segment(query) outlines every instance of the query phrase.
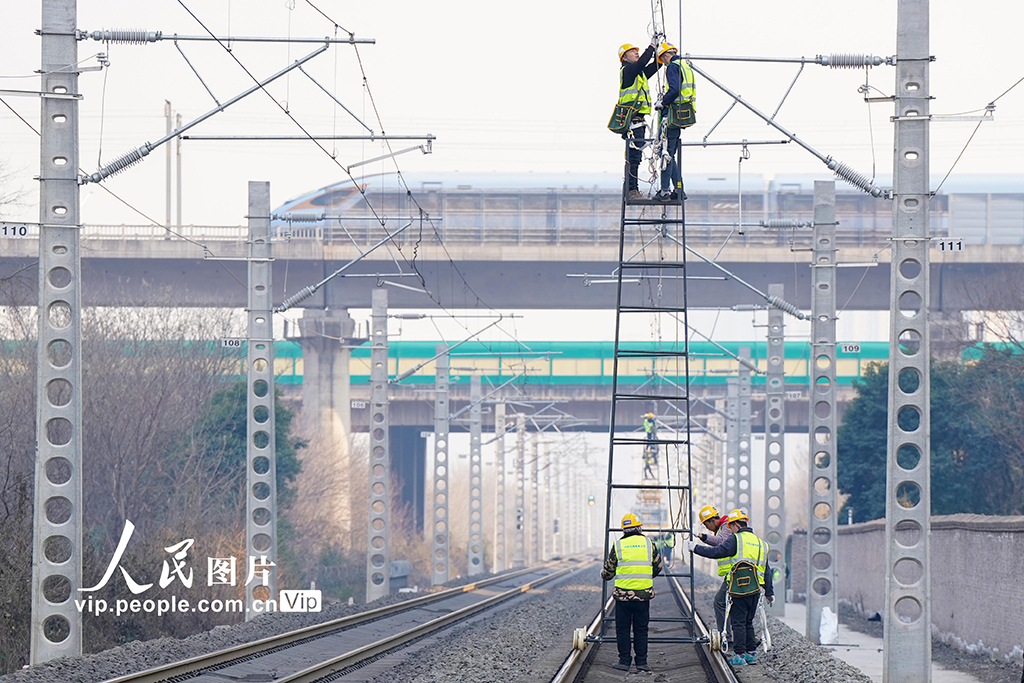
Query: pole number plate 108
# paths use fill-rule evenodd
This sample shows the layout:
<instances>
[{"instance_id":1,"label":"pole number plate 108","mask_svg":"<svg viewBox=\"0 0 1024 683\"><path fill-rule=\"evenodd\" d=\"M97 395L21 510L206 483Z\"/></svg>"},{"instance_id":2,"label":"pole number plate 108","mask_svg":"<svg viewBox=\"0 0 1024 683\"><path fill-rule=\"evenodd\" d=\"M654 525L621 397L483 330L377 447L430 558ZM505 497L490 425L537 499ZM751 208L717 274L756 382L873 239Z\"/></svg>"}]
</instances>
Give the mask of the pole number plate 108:
<instances>
[{"instance_id":1,"label":"pole number plate 108","mask_svg":"<svg viewBox=\"0 0 1024 683\"><path fill-rule=\"evenodd\" d=\"M222 348L241 348L245 339L239 338L222 338L221 343Z\"/></svg>"}]
</instances>

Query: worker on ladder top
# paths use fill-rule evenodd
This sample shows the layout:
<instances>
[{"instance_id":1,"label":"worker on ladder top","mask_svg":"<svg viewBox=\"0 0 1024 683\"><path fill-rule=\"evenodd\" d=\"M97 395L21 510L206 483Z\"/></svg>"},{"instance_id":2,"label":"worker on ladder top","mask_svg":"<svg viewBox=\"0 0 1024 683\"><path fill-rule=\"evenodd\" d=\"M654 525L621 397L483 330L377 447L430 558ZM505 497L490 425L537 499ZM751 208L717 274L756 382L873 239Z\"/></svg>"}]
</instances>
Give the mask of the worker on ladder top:
<instances>
[{"instance_id":1,"label":"worker on ladder top","mask_svg":"<svg viewBox=\"0 0 1024 683\"><path fill-rule=\"evenodd\" d=\"M614 669L628 671L634 662L638 671L651 671L648 661L648 638L650 615L650 602L655 596L653 579L661 573L663 565L661 555L656 544L642 533L641 521L634 513L628 513L622 518L621 527L624 535L614 543L605 561L601 574L603 581L614 580L615 622L618 662L612 665ZM630 649L631 633L635 663Z\"/></svg>"},{"instance_id":2,"label":"worker on ladder top","mask_svg":"<svg viewBox=\"0 0 1024 683\"><path fill-rule=\"evenodd\" d=\"M628 43L620 46L618 52L620 60L620 81L619 104L629 104L637 101L639 105L628 132L623 134L624 139L628 136L632 138L628 150L628 200L642 200L646 197L639 192L638 179L639 167L642 157L643 140L646 123L646 115L651 113L651 99L648 81L659 69L658 61L652 61L661 35L656 34L648 48L641 54L638 47Z\"/></svg>"},{"instance_id":3,"label":"worker on ladder top","mask_svg":"<svg viewBox=\"0 0 1024 683\"><path fill-rule=\"evenodd\" d=\"M654 108L659 111L659 126L664 124L666 129L666 152L668 159L661 173L660 191L653 198L658 201L673 202L686 199L680 170L677 159L681 128L695 124L695 103L696 95L694 74L689 65L679 56L675 46L663 42L658 49L658 61L666 66L666 89L663 95L655 101Z\"/></svg>"}]
</instances>

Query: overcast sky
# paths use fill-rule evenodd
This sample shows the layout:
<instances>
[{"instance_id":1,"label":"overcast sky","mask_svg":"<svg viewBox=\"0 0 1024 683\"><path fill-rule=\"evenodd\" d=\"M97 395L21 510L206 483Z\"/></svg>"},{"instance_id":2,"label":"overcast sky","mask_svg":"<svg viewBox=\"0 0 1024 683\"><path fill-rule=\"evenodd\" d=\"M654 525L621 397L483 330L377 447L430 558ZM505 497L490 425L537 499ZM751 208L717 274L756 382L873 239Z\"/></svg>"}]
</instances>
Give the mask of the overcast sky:
<instances>
[{"instance_id":1,"label":"overcast sky","mask_svg":"<svg viewBox=\"0 0 1024 683\"><path fill-rule=\"evenodd\" d=\"M317 6L357 36L377 39L358 50L385 131L395 134L434 133L438 138L432 155L413 153L398 158L403 171L604 172L621 174L621 143L604 128L617 95L617 46L624 42L647 45L651 18L648 2L522 0L516 3L316 0ZM669 38L692 54L793 56L851 52L895 54L895 1L851 2L732 0L712 3L683 2L683 36L679 37L678 3L667 6ZM81 76L81 167L90 171L122 153L164 135L163 102L167 98L187 122L215 105L170 41L140 46L110 46L110 69ZM973 3L933 0L931 30L933 113L980 109L1024 74L1018 50L1024 4L1007 0L979 0ZM184 222L199 224L242 224L248 180L270 180L273 204L345 178L337 164L311 143L185 142ZM891 174L891 104L871 104L870 113L857 88L865 81L865 70L835 70L806 66L777 119L816 148L868 174ZM184 5L217 34L319 36L333 34L335 28L303 0L184 0ZM999 101L994 123L985 123L957 167L957 173L1018 173L1024 146L1024 84ZM79 0L80 29L133 28L193 35L205 32L177 0ZM38 77L18 78L39 69L39 2L4 3L5 39L1 88L37 89ZM23 204L7 211L7 218L37 220L38 137L0 106L0 161L26 195ZM269 89L309 131L359 135L363 128L297 71ZM341 44L312 61L307 69L374 130L379 131L353 47ZM765 112L773 112L797 70L794 65L699 63ZM258 92L190 132L197 133L300 134L266 94ZM162 149L106 184L145 214L164 220L164 153ZM182 42L183 49L221 102L252 85L244 71L217 44ZM782 173L829 173L818 160L792 144L777 148L753 148L742 172L772 176ZM267 76L316 46L236 44L233 52L258 78ZM932 175L943 175L961 150L975 123L936 123L931 127ZM147 223L94 187L83 188L83 220L89 224ZM686 151L685 173L735 173L738 151L734 148ZM726 109L730 99L698 77L698 125L684 136L698 140ZM774 132L738 106L715 132L712 139L773 139ZM337 157L342 166L382 154L380 143L338 143ZM870 69L870 83L888 95L894 89L892 67ZM10 96L5 100L38 126L38 101ZM78 44L85 67L107 46L90 40ZM392 171L391 161L361 166L360 173Z\"/></svg>"},{"instance_id":2,"label":"overcast sky","mask_svg":"<svg viewBox=\"0 0 1024 683\"><path fill-rule=\"evenodd\" d=\"M616 97L617 45L649 42L649 3L525 1L515 3L317 0L316 5L347 29L378 42L358 49L386 132L437 134L433 155L410 154L399 158L405 171L620 172L621 144L604 127ZM670 39L693 54L796 56L856 51L889 56L895 52L895 1L869 0L858 3L735 0L715 3L684 2L683 38L679 41L677 3L667 6ZM81 163L86 170L96 169L101 140L103 162L164 134L163 101L169 99L187 122L215 105L170 41L142 46L112 45L109 71L82 74ZM986 0L971 3L932 1L933 112L957 112L982 107L1024 74L1019 57L1018 29L1024 17L1021 2ZM311 143L185 143L184 222L235 225L243 220L247 180L270 180L274 203L343 178L334 162ZM818 149L870 174L873 160L880 174L891 173L891 105L872 105L874 156L870 142L867 108L857 90L866 73L807 66L777 119ZM284 0L185 0L185 5L217 34L319 36L333 34L333 26L301 0L291 10ZM965 173L1017 173L1024 146L1024 85L999 101L995 122L984 125L956 170ZM200 35L204 31L176 0L79 0L80 28L138 28ZM357 135L363 129L298 72L270 88L309 131ZM797 70L795 65L699 63L768 113L774 110ZM380 129L370 108L353 48L343 44L313 60L308 70L376 131ZM30 197L13 217L34 220L38 138L5 109L0 108L1 159ZM39 66L39 3L5 3L4 77L31 74ZM196 128L193 133L300 133L265 94L259 92ZM158 150L139 166L105 182L158 221L164 215L164 150ZM221 102L251 85L249 78L217 44L180 44ZM744 173L823 172L822 163L793 145L776 149L754 148ZM235 44L234 53L256 76L265 76L313 49L309 46ZM973 128L972 123L936 123L932 128L932 174L945 173ZM145 222L88 186L83 192L84 220L89 223ZM686 137L700 138L730 102L713 85L698 79L698 125ZM685 166L689 172L735 172L736 149L687 151ZM775 137L764 124L737 108L713 135L719 139ZM381 154L380 144L338 143L338 159L345 165ZM38 124L38 102L28 98L5 98L33 124ZM892 67L871 69L870 82L888 95L893 89ZM0 81L0 87L35 89L39 81L35 77ZM79 43L83 60L106 47L92 40ZM394 168L388 162L362 167L366 174Z\"/></svg>"}]
</instances>

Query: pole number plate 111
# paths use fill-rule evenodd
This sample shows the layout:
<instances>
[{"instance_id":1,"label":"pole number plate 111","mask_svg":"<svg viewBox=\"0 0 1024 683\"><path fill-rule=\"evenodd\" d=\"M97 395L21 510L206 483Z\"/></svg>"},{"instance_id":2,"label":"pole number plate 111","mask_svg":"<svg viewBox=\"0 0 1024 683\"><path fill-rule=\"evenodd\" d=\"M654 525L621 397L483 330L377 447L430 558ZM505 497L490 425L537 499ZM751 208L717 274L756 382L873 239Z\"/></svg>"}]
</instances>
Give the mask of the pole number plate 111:
<instances>
[{"instance_id":1,"label":"pole number plate 111","mask_svg":"<svg viewBox=\"0 0 1024 683\"><path fill-rule=\"evenodd\" d=\"M938 240L939 251L959 252L963 251L964 247L963 241L961 238L956 240Z\"/></svg>"}]
</instances>

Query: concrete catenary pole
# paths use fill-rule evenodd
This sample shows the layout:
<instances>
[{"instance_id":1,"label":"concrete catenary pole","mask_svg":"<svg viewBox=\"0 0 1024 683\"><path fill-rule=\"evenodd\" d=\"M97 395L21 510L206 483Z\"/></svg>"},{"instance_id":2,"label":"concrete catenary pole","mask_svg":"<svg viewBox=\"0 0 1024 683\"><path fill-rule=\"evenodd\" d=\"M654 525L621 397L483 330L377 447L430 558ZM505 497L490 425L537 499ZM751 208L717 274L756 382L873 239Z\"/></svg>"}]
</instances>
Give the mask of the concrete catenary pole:
<instances>
[{"instance_id":1,"label":"concrete catenary pole","mask_svg":"<svg viewBox=\"0 0 1024 683\"><path fill-rule=\"evenodd\" d=\"M739 433L738 454L738 492L737 496L739 507L746 508L749 515L752 498L752 475L751 456L752 430L751 371L747 365L740 364L738 385L739 399L738 429ZM749 361L751 356L750 347L740 347L739 352L740 358Z\"/></svg>"},{"instance_id":2,"label":"concrete catenary pole","mask_svg":"<svg viewBox=\"0 0 1024 683\"><path fill-rule=\"evenodd\" d=\"M41 97L39 282L35 488L30 662L35 664L64 656L82 655L82 623L73 599L82 597L82 482L81 278L79 240L80 227L78 114L77 29L77 0L43 0L41 27L41 92L57 95Z\"/></svg>"},{"instance_id":3,"label":"concrete catenary pole","mask_svg":"<svg viewBox=\"0 0 1024 683\"><path fill-rule=\"evenodd\" d=\"M253 562L265 569L254 573L253 579L246 587L247 620L259 615L252 607L255 599L277 598L277 526L274 358L272 309L272 269L270 231L270 183L249 181L248 213L249 219L247 381L247 494L246 541L247 567Z\"/></svg>"},{"instance_id":4,"label":"concrete catenary pole","mask_svg":"<svg viewBox=\"0 0 1024 683\"><path fill-rule=\"evenodd\" d=\"M484 572L483 503L483 479L481 446L482 440L482 395L481 378L479 374L473 374L471 378L470 393L471 408L470 413L470 481L467 574L473 576Z\"/></svg>"},{"instance_id":5,"label":"concrete catenary pole","mask_svg":"<svg viewBox=\"0 0 1024 683\"><path fill-rule=\"evenodd\" d=\"M494 561L493 572L502 572L507 568L506 505L506 471L504 438L505 428L505 412L506 408L504 403L498 403L495 407L495 523L494 546Z\"/></svg>"},{"instance_id":6,"label":"concrete catenary pole","mask_svg":"<svg viewBox=\"0 0 1024 683\"><path fill-rule=\"evenodd\" d=\"M390 556L389 517L390 497L389 490L390 476L388 366L389 347L387 335L388 293L385 288L374 288L371 297L371 373L369 489L366 602L390 595Z\"/></svg>"},{"instance_id":7,"label":"concrete catenary pole","mask_svg":"<svg viewBox=\"0 0 1024 683\"><path fill-rule=\"evenodd\" d=\"M552 483L552 471L554 467L554 460L552 456L552 449L550 443L546 443L544 461L544 512L544 519L543 536L545 548L544 560L549 560L555 555L553 522L554 516L554 491Z\"/></svg>"},{"instance_id":8,"label":"concrete catenary pole","mask_svg":"<svg viewBox=\"0 0 1024 683\"><path fill-rule=\"evenodd\" d=\"M724 498L725 508L721 511L725 514L739 506L739 471L738 460L740 436L739 429L739 379L729 377L727 383L726 414L726 446L724 458L725 464L725 487Z\"/></svg>"},{"instance_id":9,"label":"concrete catenary pole","mask_svg":"<svg viewBox=\"0 0 1024 683\"><path fill-rule=\"evenodd\" d=\"M448 485L449 457L449 357L446 345L440 344L435 348L437 353L435 386L434 447L433 465L431 475L433 480L432 551L432 585L439 585L449 582L449 489Z\"/></svg>"},{"instance_id":10,"label":"concrete catenary pole","mask_svg":"<svg viewBox=\"0 0 1024 683\"><path fill-rule=\"evenodd\" d=\"M183 175L182 166L182 139L180 135L176 138L176 158L175 162L176 174L176 227L180 235L182 225L182 179ZM182 127L182 117L180 113L176 115L176 129Z\"/></svg>"},{"instance_id":11,"label":"concrete catenary pole","mask_svg":"<svg viewBox=\"0 0 1024 683\"><path fill-rule=\"evenodd\" d=\"M165 176L165 227L167 235L169 236L172 219L172 146L168 144L165 148L165 157L166 163ZM170 135L173 130L173 117L172 106L170 101L165 100L165 105L164 109L165 119L166 134Z\"/></svg>"},{"instance_id":12,"label":"concrete catenary pole","mask_svg":"<svg viewBox=\"0 0 1024 683\"><path fill-rule=\"evenodd\" d=\"M835 181L816 181L814 188L814 239L812 271L812 298L809 421L809 511L807 609L806 633L809 642L819 644L821 611L827 607L835 614L837 609L836 571L837 554L836 463L836 440L835 360L836 356L835 227Z\"/></svg>"},{"instance_id":13,"label":"concrete catenary pole","mask_svg":"<svg viewBox=\"0 0 1024 683\"><path fill-rule=\"evenodd\" d=\"M512 562L513 568L521 568L526 566L525 525L525 482L526 428L525 415L520 413L516 417L516 445L515 468L515 527Z\"/></svg>"},{"instance_id":14,"label":"concrete catenary pole","mask_svg":"<svg viewBox=\"0 0 1024 683\"><path fill-rule=\"evenodd\" d=\"M886 557L883 683L925 683L931 680L930 555L930 439L929 220L929 0L897 0L897 44L892 258L890 285L890 336L886 505Z\"/></svg>"},{"instance_id":15,"label":"concrete catenary pole","mask_svg":"<svg viewBox=\"0 0 1024 683\"><path fill-rule=\"evenodd\" d=\"M768 558L773 571L773 582L783 588L777 595L774 606L767 609L769 613L778 616L784 615L785 592L784 588L786 575L784 545L786 534L785 457L785 373L784 312L773 307L768 310L768 340L765 412L765 478L763 535L770 547ZM784 295L784 285L771 283L768 288L769 295L782 299Z\"/></svg>"},{"instance_id":16,"label":"concrete catenary pole","mask_svg":"<svg viewBox=\"0 0 1024 683\"><path fill-rule=\"evenodd\" d=\"M535 431L531 436L530 499L530 530L531 542L530 563L535 564L541 561L543 550L542 542L540 533L541 529L540 519L541 515L540 505L541 499L539 488L539 434Z\"/></svg>"}]
</instances>

